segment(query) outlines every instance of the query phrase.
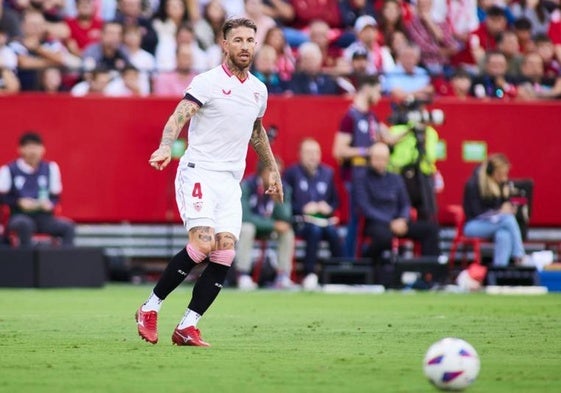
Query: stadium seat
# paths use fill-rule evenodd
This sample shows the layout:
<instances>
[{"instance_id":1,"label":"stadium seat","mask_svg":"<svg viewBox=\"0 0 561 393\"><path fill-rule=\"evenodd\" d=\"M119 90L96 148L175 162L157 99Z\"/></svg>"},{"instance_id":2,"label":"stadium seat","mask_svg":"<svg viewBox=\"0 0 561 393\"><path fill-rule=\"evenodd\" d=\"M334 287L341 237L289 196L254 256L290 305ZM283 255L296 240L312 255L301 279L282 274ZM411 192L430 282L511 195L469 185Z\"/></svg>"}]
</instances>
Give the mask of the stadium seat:
<instances>
[{"instance_id":1,"label":"stadium seat","mask_svg":"<svg viewBox=\"0 0 561 393\"><path fill-rule=\"evenodd\" d=\"M392 239L392 243L391 250L392 256L398 256L403 249L413 250L413 255L417 257L421 255L420 248L420 244L412 239L394 236ZM364 252L369 243L373 241L365 232L366 219L360 215L359 220L357 234L357 245L355 253L355 258L362 258ZM417 220L417 209L411 208L410 216L411 220Z\"/></svg>"},{"instance_id":2,"label":"stadium seat","mask_svg":"<svg viewBox=\"0 0 561 393\"><path fill-rule=\"evenodd\" d=\"M10 215L10 209L8 205L4 204L0 204L0 237L4 239L13 247L19 247L19 239L16 233L12 232L8 230L8 226ZM36 232L32 237L32 244L36 245L41 244L51 245L55 246L60 244L59 239L49 234ZM55 215L59 215L61 211L60 205L56 205L54 213Z\"/></svg>"},{"instance_id":3,"label":"stadium seat","mask_svg":"<svg viewBox=\"0 0 561 393\"><path fill-rule=\"evenodd\" d=\"M462 256L461 267L466 269L468 263L466 247L471 247L473 250L473 263L482 264L481 251L481 242L486 242L489 240L481 238L465 236L463 230L465 222L465 214L462 205L448 205L447 210L451 215L453 219L455 229L455 233L450 250L449 259L449 265L451 269L455 267L458 248L462 246Z\"/></svg>"}]
</instances>

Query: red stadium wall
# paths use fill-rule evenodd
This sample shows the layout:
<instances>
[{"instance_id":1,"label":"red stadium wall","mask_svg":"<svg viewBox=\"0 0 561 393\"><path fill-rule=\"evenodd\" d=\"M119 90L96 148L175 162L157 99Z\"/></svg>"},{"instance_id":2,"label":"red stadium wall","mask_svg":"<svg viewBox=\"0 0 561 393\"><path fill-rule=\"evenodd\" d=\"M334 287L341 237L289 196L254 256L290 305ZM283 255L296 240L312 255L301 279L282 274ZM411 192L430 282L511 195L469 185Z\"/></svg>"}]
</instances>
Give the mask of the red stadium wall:
<instances>
[{"instance_id":1,"label":"red stadium wall","mask_svg":"<svg viewBox=\"0 0 561 393\"><path fill-rule=\"evenodd\" d=\"M161 222L178 220L173 193L173 181L176 163L163 172L153 171L146 162L158 143L163 125L176 104L177 100L153 98L141 99L73 98L67 96L19 95L0 98L1 137L0 150L0 164L16 158L17 139L24 130L33 129L43 134L46 142L48 159L56 160L61 166L64 186L63 213L79 222ZM463 161L461 150L463 141L486 141L489 152L505 152L513 162L512 177L534 179L535 187L532 226L561 226L561 210L557 207L561 198L561 175L559 153L561 149L561 105L557 103L510 103L440 100L433 104L445 111L446 121L438 130L447 147L447 157L438 165L445 179L445 189L438 197L440 206L461 202L463 185L476 164ZM267 126L273 124L279 127L279 136L272 147L288 166L297 159L297 144L305 135L317 138L322 144L325 161L335 166L331 153L331 145L341 117L350 103L340 98L271 97L264 122ZM385 102L374 110L382 120L389 114L389 104ZM254 169L255 153L249 152L248 172Z\"/></svg>"}]
</instances>

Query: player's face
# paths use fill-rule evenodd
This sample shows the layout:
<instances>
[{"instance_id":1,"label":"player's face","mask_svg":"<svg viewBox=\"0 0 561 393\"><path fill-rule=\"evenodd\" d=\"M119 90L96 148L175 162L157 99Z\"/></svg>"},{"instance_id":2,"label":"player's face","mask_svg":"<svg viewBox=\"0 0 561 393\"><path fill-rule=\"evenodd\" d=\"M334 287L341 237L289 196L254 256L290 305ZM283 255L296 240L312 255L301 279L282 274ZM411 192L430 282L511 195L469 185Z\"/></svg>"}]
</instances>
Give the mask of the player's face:
<instances>
[{"instance_id":1,"label":"player's face","mask_svg":"<svg viewBox=\"0 0 561 393\"><path fill-rule=\"evenodd\" d=\"M255 33L253 29L244 26L240 26L229 31L227 36L223 43L223 48L227 58L237 67L244 70L250 66L254 58L256 41L255 40Z\"/></svg>"}]
</instances>

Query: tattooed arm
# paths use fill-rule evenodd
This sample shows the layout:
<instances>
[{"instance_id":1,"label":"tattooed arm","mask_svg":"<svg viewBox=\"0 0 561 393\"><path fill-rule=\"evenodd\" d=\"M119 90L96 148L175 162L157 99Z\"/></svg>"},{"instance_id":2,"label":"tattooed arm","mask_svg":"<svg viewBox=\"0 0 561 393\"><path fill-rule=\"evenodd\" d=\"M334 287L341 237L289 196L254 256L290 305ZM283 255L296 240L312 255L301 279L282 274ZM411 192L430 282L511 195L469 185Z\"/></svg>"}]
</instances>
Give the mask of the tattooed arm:
<instances>
[{"instance_id":1,"label":"tattooed arm","mask_svg":"<svg viewBox=\"0 0 561 393\"><path fill-rule=\"evenodd\" d=\"M167 166L171 160L171 148L187 121L192 118L199 109L199 105L192 101L183 99L178 104L173 113L165 124L159 148L151 155L149 161L150 165L156 169L161 170Z\"/></svg>"},{"instance_id":2,"label":"tattooed arm","mask_svg":"<svg viewBox=\"0 0 561 393\"><path fill-rule=\"evenodd\" d=\"M274 156L272 152L268 138L261 119L257 119L254 123L252 134L250 141L250 143L258 155L259 158L266 168L270 169L270 173L266 191L265 192L270 195L277 202L283 202L283 191L280 173Z\"/></svg>"}]
</instances>

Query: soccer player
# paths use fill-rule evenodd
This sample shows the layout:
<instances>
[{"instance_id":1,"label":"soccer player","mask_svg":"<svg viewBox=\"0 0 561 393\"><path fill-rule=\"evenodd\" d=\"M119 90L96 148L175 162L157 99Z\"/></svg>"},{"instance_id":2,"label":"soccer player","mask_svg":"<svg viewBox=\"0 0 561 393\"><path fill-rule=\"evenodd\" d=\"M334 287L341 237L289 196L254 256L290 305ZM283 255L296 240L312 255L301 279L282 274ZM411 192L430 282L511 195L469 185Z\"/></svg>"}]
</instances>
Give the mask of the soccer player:
<instances>
[{"instance_id":1,"label":"soccer player","mask_svg":"<svg viewBox=\"0 0 561 393\"><path fill-rule=\"evenodd\" d=\"M222 47L225 57L223 64L196 76L186 90L185 95L165 125L160 145L149 159L150 165L158 170L164 169L171 161L171 147L184 125L191 119L188 131L188 147L180 162L176 177L176 198L180 214L188 231L188 245L172 258L146 302L137 310L136 318L139 335L145 340L154 344L158 341L157 318L162 302L185 278L194 266L208 261L207 267L194 285L192 297L184 316L173 332L172 341L175 345L210 346L201 337L196 324L218 295L235 256L235 244L240 232L242 215L240 182L244 173L248 142L253 147L265 167L271 169L265 191L276 201L283 201L283 190L280 175L262 121L267 106L267 91L265 85L248 71L254 57L256 26L254 22L245 18L227 20L222 27L223 36Z\"/></svg>"}]
</instances>

